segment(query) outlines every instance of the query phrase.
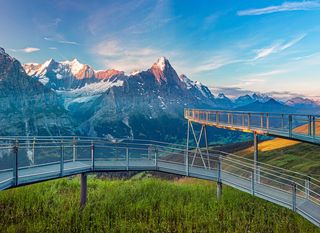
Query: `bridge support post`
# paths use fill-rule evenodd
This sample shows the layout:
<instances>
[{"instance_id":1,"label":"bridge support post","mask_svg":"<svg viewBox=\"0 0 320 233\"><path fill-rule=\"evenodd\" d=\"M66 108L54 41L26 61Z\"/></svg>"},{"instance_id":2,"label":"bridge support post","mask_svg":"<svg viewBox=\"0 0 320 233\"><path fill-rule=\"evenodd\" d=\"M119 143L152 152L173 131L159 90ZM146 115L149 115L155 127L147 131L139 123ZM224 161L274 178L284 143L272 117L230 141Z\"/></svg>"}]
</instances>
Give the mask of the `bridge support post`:
<instances>
[{"instance_id":1,"label":"bridge support post","mask_svg":"<svg viewBox=\"0 0 320 233\"><path fill-rule=\"evenodd\" d=\"M222 183L223 182L219 181L217 183L217 191L216 196L217 194L217 200L221 200L222 192Z\"/></svg>"},{"instance_id":2,"label":"bridge support post","mask_svg":"<svg viewBox=\"0 0 320 233\"><path fill-rule=\"evenodd\" d=\"M254 134L254 162L253 167L254 173L254 177L253 177L255 182L258 182L260 180L259 177L258 159L258 135L255 131Z\"/></svg>"},{"instance_id":3,"label":"bridge support post","mask_svg":"<svg viewBox=\"0 0 320 233\"><path fill-rule=\"evenodd\" d=\"M86 173L82 173L81 176L80 181L81 179L80 183L81 181L80 188L80 208L83 208L85 206L87 199L87 177Z\"/></svg>"}]
</instances>

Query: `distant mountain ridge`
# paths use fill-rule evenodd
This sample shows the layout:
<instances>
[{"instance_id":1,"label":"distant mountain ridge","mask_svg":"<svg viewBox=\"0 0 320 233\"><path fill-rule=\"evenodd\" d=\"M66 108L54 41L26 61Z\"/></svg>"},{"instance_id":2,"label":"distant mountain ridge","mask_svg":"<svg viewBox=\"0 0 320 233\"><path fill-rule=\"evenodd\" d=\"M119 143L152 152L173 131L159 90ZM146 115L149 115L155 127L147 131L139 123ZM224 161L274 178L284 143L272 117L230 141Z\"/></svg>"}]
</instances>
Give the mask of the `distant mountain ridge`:
<instances>
[{"instance_id":1,"label":"distant mountain ridge","mask_svg":"<svg viewBox=\"0 0 320 233\"><path fill-rule=\"evenodd\" d=\"M208 87L197 81L193 81L183 74L179 75L171 65L168 59L161 56L150 68L144 71L137 71L130 74L113 69L103 70L95 70L89 65L80 63L77 59L59 62L50 59L42 64L29 63L15 68L24 76L4 87L6 92L14 85L22 80L36 86L36 88L26 84L26 90L18 91L22 93L37 89L47 93L35 104L30 104L32 109L38 108L37 104L43 107L43 112L56 119L64 119L65 125L58 123L54 126L58 131L48 130L42 134L66 134L75 133L93 136L122 137L158 139L169 141L178 140L185 137L183 113L183 108L233 109L247 111L266 111L277 112L281 111L292 112L303 109L301 104L302 100L296 100L286 103L281 103L267 96L259 94L246 95L233 100L221 93L214 97ZM16 90L11 93L4 92L4 98L20 94ZM24 122L31 117L27 114L20 120ZM13 75L5 71L4 75L7 79ZM60 127L73 130L59 131ZM29 130L29 134L36 134L36 131ZM6 69L0 68L0 75ZM9 62L0 61L4 66ZM3 122L9 121L4 115ZM6 54L7 59L15 59ZM51 99L50 106L46 103ZM54 108L59 110L56 115ZM52 122L50 117L46 122ZM23 100L19 100L19 107ZM304 107L309 109L310 104ZM0 53L5 53L2 48ZM33 96L33 92L27 95ZM299 108L295 107L299 103Z\"/></svg>"}]
</instances>

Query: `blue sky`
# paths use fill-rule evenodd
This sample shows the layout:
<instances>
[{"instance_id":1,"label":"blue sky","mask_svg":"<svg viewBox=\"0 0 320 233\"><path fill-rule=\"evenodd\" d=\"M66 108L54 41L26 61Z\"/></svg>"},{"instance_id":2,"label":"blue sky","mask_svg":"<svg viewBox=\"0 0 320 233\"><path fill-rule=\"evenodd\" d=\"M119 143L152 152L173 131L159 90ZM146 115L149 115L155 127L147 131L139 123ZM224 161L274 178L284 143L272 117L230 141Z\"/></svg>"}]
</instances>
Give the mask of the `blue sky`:
<instances>
[{"instance_id":1,"label":"blue sky","mask_svg":"<svg viewBox=\"0 0 320 233\"><path fill-rule=\"evenodd\" d=\"M312 97L320 96L320 1L278 1L262 0L256 1L238 0L228 1L222 0L182 1L178 0L94 1L58 1L33 0L35 1L0 0L0 46L22 62L36 62L41 63L51 57L57 60L63 60L77 58L80 62L90 64L96 69L116 68L127 72L149 68L159 56L166 56L179 74L183 73L194 80L198 80L211 87L225 87L236 90L250 90L282 94L286 92L299 93Z\"/></svg>"}]
</instances>

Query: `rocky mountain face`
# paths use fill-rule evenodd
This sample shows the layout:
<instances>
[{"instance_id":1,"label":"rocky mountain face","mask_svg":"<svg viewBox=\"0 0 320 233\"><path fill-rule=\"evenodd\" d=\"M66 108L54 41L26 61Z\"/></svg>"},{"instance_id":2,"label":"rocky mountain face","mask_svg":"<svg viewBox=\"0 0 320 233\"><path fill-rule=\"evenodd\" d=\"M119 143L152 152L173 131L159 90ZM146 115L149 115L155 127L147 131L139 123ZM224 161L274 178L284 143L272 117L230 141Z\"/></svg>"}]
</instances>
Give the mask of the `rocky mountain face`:
<instances>
[{"instance_id":1,"label":"rocky mountain face","mask_svg":"<svg viewBox=\"0 0 320 233\"><path fill-rule=\"evenodd\" d=\"M161 57L147 70L127 75L123 72L115 70L95 71L90 66L81 64L77 60L61 62L57 62L52 59L41 65L37 64L27 64L23 67L29 75L35 80L39 81L47 87L55 91L61 98L64 102L65 109L69 111L72 118L76 120L78 124L77 130L84 134L95 136L103 136L110 135L114 137L142 137L161 138L168 134L172 130L172 137L176 137L177 131L173 130L178 121L182 126L184 124L183 115L183 109L187 107L208 108L215 108L223 106L225 100L213 96L208 88L199 82L194 82L184 75L179 76L169 62L165 57ZM180 136L186 134L181 129Z\"/></svg>"},{"instance_id":2,"label":"rocky mountain face","mask_svg":"<svg viewBox=\"0 0 320 233\"><path fill-rule=\"evenodd\" d=\"M0 129L1 135L41 135L64 134L72 134L73 132L72 122L62 103L59 99L56 93L36 80L29 77L25 72L19 61L18 61L7 54L4 49L0 48L0 120Z\"/></svg>"}]
</instances>

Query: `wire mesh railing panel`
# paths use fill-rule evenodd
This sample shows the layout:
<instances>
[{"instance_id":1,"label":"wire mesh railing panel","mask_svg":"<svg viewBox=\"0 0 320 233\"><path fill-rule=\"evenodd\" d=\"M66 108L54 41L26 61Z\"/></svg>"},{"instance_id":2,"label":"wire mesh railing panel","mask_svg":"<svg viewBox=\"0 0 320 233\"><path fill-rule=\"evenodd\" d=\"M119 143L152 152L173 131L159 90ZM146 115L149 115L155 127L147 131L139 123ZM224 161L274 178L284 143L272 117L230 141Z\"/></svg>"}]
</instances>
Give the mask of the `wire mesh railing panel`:
<instances>
[{"instance_id":1,"label":"wire mesh railing panel","mask_svg":"<svg viewBox=\"0 0 320 233\"><path fill-rule=\"evenodd\" d=\"M19 147L18 152L19 150L19 167L21 167L33 165L38 165L56 162L60 162L61 152L61 147L56 145L50 146L46 145L43 145L39 146L35 146L33 149L29 147Z\"/></svg>"},{"instance_id":2,"label":"wire mesh railing panel","mask_svg":"<svg viewBox=\"0 0 320 233\"><path fill-rule=\"evenodd\" d=\"M74 148L76 149L73 151L73 147L72 149L72 153L74 152L75 154L75 160L91 160L92 146L90 145L78 145Z\"/></svg>"}]
</instances>

